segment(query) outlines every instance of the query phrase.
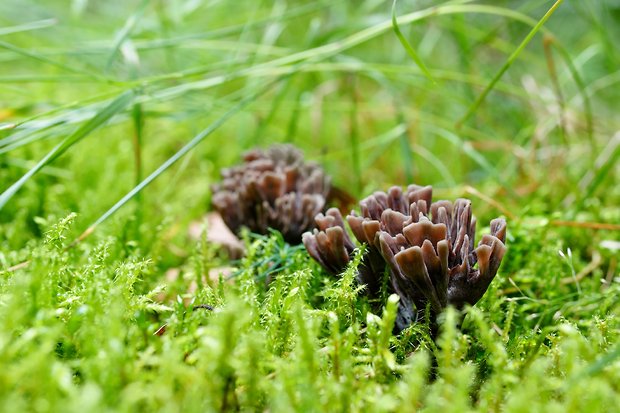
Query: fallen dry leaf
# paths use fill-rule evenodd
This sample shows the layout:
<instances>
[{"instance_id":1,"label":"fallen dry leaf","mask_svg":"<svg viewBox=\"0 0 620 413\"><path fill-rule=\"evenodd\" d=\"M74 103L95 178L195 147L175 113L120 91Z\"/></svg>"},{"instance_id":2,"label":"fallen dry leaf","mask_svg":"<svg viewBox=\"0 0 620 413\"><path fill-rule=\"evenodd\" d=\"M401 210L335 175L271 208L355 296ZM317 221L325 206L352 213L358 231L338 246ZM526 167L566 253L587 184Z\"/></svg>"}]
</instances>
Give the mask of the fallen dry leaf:
<instances>
[{"instance_id":1,"label":"fallen dry leaf","mask_svg":"<svg viewBox=\"0 0 620 413\"><path fill-rule=\"evenodd\" d=\"M221 246L225 248L232 259L238 259L242 257L244 252L244 248L243 244L235 234L231 232L224 222L220 214L216 212L210 212L204 216L202 220L198 221L193 221L190 225L188 231L190 238L197 240L201 239L206 230L206 239L210 242Z\"/></svg>"}]
</instances>

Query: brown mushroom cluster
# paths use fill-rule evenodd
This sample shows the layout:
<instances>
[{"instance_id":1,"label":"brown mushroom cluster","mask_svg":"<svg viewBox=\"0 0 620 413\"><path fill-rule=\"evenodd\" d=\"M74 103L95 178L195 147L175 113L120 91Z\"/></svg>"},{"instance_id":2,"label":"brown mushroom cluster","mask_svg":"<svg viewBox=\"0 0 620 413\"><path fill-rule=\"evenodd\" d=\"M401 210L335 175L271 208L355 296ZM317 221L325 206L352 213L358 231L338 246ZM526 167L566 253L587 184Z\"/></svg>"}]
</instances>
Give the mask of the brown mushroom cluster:
<instances>
[{"instance_id":1,"label":"brown mushroom cluster","mask_svg":"<svg viewBox=\"0 0 620 413\"><path fill-rule=\"evenodd\" d=\"M264 150L251 150L244 155L244 164L221 170L222 182L213 186L212 204L221 215L225 223L234 233L239 234L242 226L247 227L250 231L261 234L267 234L269 227L280 231L287 242L294 244L300 243L302 234L314 227L314 216L323 210L330 187L330 181L318 164L303 161L303 153L292 145L276 145Z\"/></svg>"},{"instance_id":2,"label":"brown mushroom cluster","mask_svg":"<svg viewBox=\"0 0 620 413\"><path fill-rule=\"evenodd\" d=\"M390 289L400 297L399 310L395 328L398 332L415 322L423 321L426 308L430 308L430 325L434 325L436 316L449 305L460 309L467 305L474 305L484 294L497 272L505 252L506 222L502 219L493 219L490 224L490 234L483 235L475 249L474 244L476 222L472 215L471 201L459 198L456 202L442 201L432 202L432 187L410 185L405 192L399 187L391 187L388 192L376 192L360 202L361 215L353 212L345 218L356 240L367 245L367 252L358 270L358 281L367 286L366 291L370 296L378 294L384 275L388 273ZM310 255L329 272L336 275L345 269L351 258L355 245L346 230L343 218L337 209L331 208L324 214L319 213L315 218L317 229L303 234L303 242Z\"/></svg>"}]
</instances>

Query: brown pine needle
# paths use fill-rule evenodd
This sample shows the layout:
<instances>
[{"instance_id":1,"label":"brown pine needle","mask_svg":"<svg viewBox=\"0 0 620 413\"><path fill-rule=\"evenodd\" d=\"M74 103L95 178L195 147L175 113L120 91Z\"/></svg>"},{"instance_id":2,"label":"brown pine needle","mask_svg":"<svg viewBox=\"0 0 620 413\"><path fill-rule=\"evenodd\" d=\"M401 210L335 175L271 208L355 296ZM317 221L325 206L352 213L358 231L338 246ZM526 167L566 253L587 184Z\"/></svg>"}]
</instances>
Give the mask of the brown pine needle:
<instances>
[{"instance_id":1,"label":"brown pine needle","mask_svg":"<svg viewBox=\"0 0 620 413\"><path fill-rule=\"evenodd\" d=\"M559 282L563 285L573 284L580 281L599 267L602 261L601 255L598 251L594 251L592 261L577 274L577 275L564 278Z\"/></svg>"},{"instance_id":2,"label":"brown pine needle","mask_svg":"<svg viewBox=\"0 0 620 413\"><path fill-rule=\"evenodd\" d=\"M475 188L468 185L464 187L465 192L469 194L474 195L495 208L501 212L506 216L511 219L515 219L515 215L500 203L487 195L482 193Z\"/></svg>"},{"instance_id":3,"label":"brown pine needle","mask_svg":"<svg viewBox=\"0 0 620 413\"><path fill-rule=\"evenodd\" d=\"M555 221L550 221L550 225L557 226L569 227L584 228L602 230L620 231L620 224L589 222L567 221L557 220L553 220Z\"/></svg>"},{"instance_id":4,"label":"brown pine needle","mask_svg":"<svg viewBox=\"0 0 620 413\"><path fill-rule=\"evenodd\" d=\"M10 267L5 270L8 272L14 272L20 269L22 269L28 266L30 262L29 260L27 261L25 261Z\"/></svg>"}]
</instances>

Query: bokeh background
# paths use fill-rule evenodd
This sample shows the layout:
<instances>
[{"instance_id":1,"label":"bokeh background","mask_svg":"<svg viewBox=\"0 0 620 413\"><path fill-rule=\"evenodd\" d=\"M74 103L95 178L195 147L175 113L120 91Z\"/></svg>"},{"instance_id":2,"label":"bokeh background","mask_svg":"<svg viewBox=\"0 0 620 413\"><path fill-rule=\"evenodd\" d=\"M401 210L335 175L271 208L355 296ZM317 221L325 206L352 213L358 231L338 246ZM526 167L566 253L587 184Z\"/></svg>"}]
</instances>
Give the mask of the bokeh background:
<instances>
[{"instance_id":1,"label":"bokeh background","mask_svg":"<svg viewBox=\"0 0 620 413\"><path fill-rule=\"evenodd\" d=\"M210 185L218 179L219 168L238 162L244 149L285 141L300 146L308 158L323 164L337 186L355 198L392 185L433 184L439 197L474 197L478 216L486 218L500 214L517 219L618 223L618 185L620 73L620 2L609 0L563 1L522 50L518 47L553 5L553 1L399 1L395 8L403 35L432 75L426 77L404 48L391 25L391 1L220 1L194 0L108 1L4 0L0 5L0 183L5 191L50 151L124 93L134 93L98 127L85 132L56 159L32 177L6 203L0 213L1 234L7 246L17 247L41 233L36 218L63 217L72 211L79 213L73 232L79 234L186 143L233 109L233 115L97 229L103 234L122 231L148 248L147 235L163 224L173 238L209 208ZM479 104L474 103L506 64L508 69ZM244 97L250 104L238 110L232 108ZM585 247L590 235L580 237Z\"/></svg>"}]
</instances>

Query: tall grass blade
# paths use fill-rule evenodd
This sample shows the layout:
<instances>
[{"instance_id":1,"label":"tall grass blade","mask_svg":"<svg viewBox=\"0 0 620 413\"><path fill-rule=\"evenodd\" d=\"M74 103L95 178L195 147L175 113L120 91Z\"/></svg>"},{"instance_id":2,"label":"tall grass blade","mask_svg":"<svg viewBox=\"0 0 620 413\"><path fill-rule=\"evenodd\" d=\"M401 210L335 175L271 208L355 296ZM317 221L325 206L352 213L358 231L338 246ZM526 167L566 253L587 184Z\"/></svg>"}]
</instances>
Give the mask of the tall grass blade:
<instances>
[{"instance_id":1,"label":"tall grass blade","mask_svg":"<svg viewBox=\"0 0 620 413\"><path fill-rule=\"evenodd\" d=\"M593 113L590 98L586 90L586 86L569 53L555 38L552 43L563 59L569 70L573 79L579 90L580 95L583 100L584 110L584 114L586 122L586 131L591 148L591 153L593 158L595 157L596 147L596 143L594 138Z\"/></svg>"},{"instance_id":2,"label":"tall grass blade","mask_svg":"<svg viewBox=\"0 0 620 413\"><path fill-rule=\"evenodd\" d=\"M94 222L74 241L72 245L78 243L92 233L96 227L107 219L116 212L157 178L181 158L187 154L207 137L228 121L232 117L253 102L260 96L268 91L278 80L269 83L266 87L253 94L246 96L214 122L193 138L177 152L169 158L154 171L125 195Z\"/></svg>"},{"instance_id":3,"label":"tall grass blade","mask_svg":"<svg viewBox=\"0 0 620 413\"><path fill-rule=\"evenodd\" d=\"M498 172L498 168L493 166L485 157L472 146L469 142L462 139L456 134L446 129L438 127L430 126L429 130L434 131L439 136L443 138L458 148L463 151L463 153L481 167L482 169L499 182L512 194L514 194L514 190L506 182Z\"/></svg>"},{"instance_id":4,"label":"tall grass blade","mask_svg":"<svg viewBox=\"0 0 620 413\"><path fill-rule=\"evenodd\" d=\"M233 80L251 76L273 76L293 73L315 62L327 59L357 46L386 33L393 27L391 19L359 31L342 39L313 48L294 53L246 68L228 72L224 75L218 72L212 76L158 90L149 97L142 97L143 101L149 100L172 99L190 91L203 90L217 86ZM521 13L506 8L484 5L449 4L442 6L432 7L400 16L398 20L400 25L409 24L434 16L468 13L473 14L477 13L503 16L533 26L537 26L536 21ZM146 82L140 81L140 84L150 83L204 73L203 69L186 73L175 73L156 77Z\"/></svg>"},{"instance_id":5,"label":"tall grass blade","mask_svg":"<svg viewBox=\"0 0 620 413\"><path fill-rule=\"evenodd\" d=\"M542 18L538 22L525 38L510 56L481 94L469 108L465 114L457 123L457 127L459 127L464 123L471 118L471 117L486 98L487 96L504 74L510 67L534 36L542 27L564 0L557 0Z\"/></svg>"},{"instance_id":6,"label":"tall grass blade","mask_svg":"<svg viewBox=\"0 0 620 413\"><path fill-rule=\"evenodd\" d=\"M584 201L592 196L615 165L617 168L617 162L620 158L620 132L617 132L599 156L595 164L595 171L593 175L588 174L580 183L581 190L580 192L584 194L581 199L580 206Z\"/></svg>"},{"instance_id":7,"label":"tall grass blade","mask_svg":"<svg viewBox=\"0 0 620 413\"><path fill-rule=\"evenodd\" d=\"M431 82L436 83L433 77L415 50L409 43L402 33L399 27L397 19L396 10L396 6L397 0L394 0L392 7L392 26L395 33L397 37L408 54L419 67L423 73Z\"/></svg>"},{"instance_id":8,"label":"tall grass blade","mask_svg":"<svg viewBox=\"0 0 620 413\"><path fill-rule=\"evenodd\" d=\"M413 182L414 178L412 149L410 145L408 129L406 129L399 135L399 141L401 149L401 157L405 174L406 182ZM406 125L406 121L402 112L403 111L398 110L397 115L397 120L399 124Z\"/></svg>"},{"instance_id":9,"label":"tall grass blade","mask_svg":"<svg viewBox=\"0 0 620 413\"><path fill-rule=\"evenodd\" d=\"M139 7L137 11L132 14L127 20L124 26L119 32L115 38L113 47L108 59L106 66L106 73L110 70L119 51L124 42L130 34L134 28L137 23L143 15L147 7L150 3L150 0L143 0Z\"/></svg>"},{"instance_id":10,"label":"tall grass blade","mask_svg":"<svg viewBox=\"0 0 620 413\"><path fill-rule=\"evenodd\" d=\"M134 155L135 185L138 185L142 180L142 148L144 125L145 122L144 117L144 112L141 104L134 104L132 110L132 117L134 129L133 144ZM137 227L139 227L142 221L142 201L139 195L136 198L138 206L136 217Z\"/></svg>"},{"instance_id":11,"label":"tall grass blade","mask_svg":"<svg viewBox=\"0 0 620 413\"><path fill-rule=\"evenodd\" d=\"M13 196L27 181L44 167L52 162L74 145L87 136L125 108L134 98L134 91L127 91L114 100L100 111L89 121L84 124L52 149L51 151L23 176L0 195L0 208L1 210Z\"/></svg>"},{"instance_id":12,"label":"tall grass blade","mask_svg":"<svg viewBox=\"0 0 620 413\"><path fill-rule=\"evenodd\" d=\"M358 125L358 100L355 75L351 75L349 78L351 94L351 108L349 114L349 138L354 179L356 192L359 194L362 189L362 174L360 150L360 141Z\"/></svg>"},{"instance_id":13,"label":"tall grass blade","mask_svg":"<svg viewBox=\"0 0 620 413\"><path fill-rule=\"evenodd\" d=\"M134 137L133 142L135 169L135 174L136 186L142 179L142 146L144 125L145 124L143 107L139 104L134 104L132 110L132 117L134 128Z\"/></svg>"},{"instance_id":14,"label":"tall grass blade","mask_svg":"<svg viewBox=\"0 0 620 413\"><path fill-rule=\"evenodd\" d=\"M46 19L23 24L9 27L0 28L0 36L10 34L23 32L28 31L36 30L53 26L58 23L56 19Z\"/></svg>"},{"instance_id":15,"label":"tall grass blade","mask_svg":"<svg viewBox=\"0 0 620 413\"><path fill-rule=\"evenodd\" d=\"M442 160L433 154L433 153L423 146L414 144L412 148L415 154L426 161L435 168L442 177L447 187L453 187L457 185L455 178L452 175L444 164ZM409 181L410 183L413 179Z\"/></svg>"},{"instance_id":16,"label":"tall grass blade","mask_svg":"<svg viewBox=\"0 0 620 413\"><path fill-rule=\"evenodd\" d=\"M69 72L84 75L97 80L107 81L108 80L99 75L98 74L76 68L48 58L38 53L28 51L24 49L3 41L0 41L0 48L6 49L35 60L57 67Z\"/></svg>"},{"instance_id":17,"label":"tall grass blade","mask_svg":"<svg viewBox=\"0 0 620 413\"><path fill-rule=\"evenodd\" d=\"M553 42L553 38L548 35L543 35L543 48L547 64L548 71L558 107L559 112L558 115L558 123L560 135L564 144L568 145L566 112L566 105L562 90L558 76L551 46Z\"/></svg>"}]
</instances>

